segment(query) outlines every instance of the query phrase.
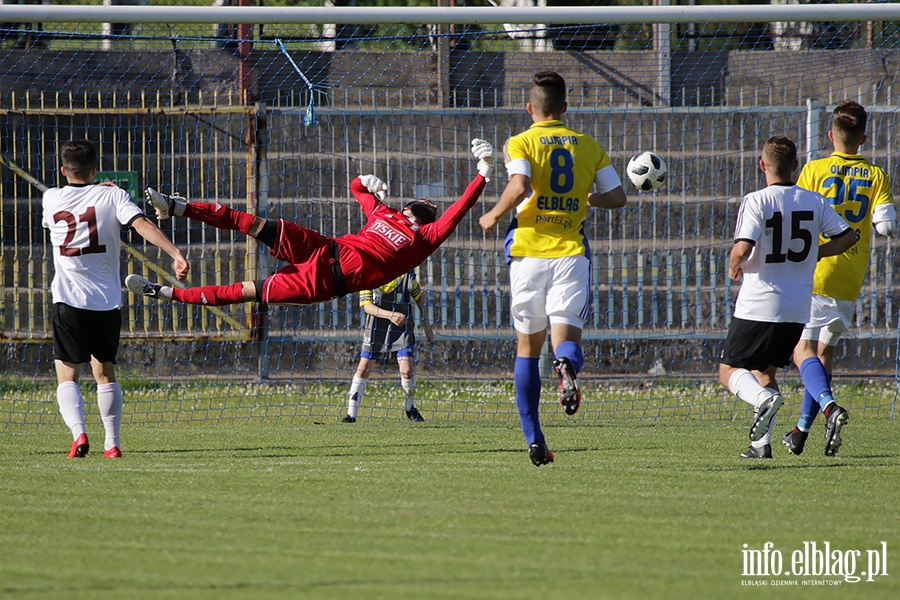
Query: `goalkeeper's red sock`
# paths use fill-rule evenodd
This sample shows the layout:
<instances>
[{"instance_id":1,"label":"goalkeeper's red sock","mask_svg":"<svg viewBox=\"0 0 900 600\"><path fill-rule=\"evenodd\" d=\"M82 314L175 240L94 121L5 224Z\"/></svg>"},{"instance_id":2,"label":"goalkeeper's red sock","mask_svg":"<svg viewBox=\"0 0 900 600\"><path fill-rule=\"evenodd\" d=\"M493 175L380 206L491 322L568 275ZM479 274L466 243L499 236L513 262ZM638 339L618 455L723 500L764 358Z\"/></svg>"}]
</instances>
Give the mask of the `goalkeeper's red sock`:
<instances>
[{"instance_id":1,"label":"goalkeeper's red sock","mask_svg":"<svg viewBox=\"0 0 900 600\"><path fill-rule=\"evenodd\" d=\"M184 216L193 220L197 220L213 226L219 229L236 230L248 234L255 218L254 215L232 209L220 203L213 204L200 202L189 202L185 206Z\"/></svg>"},{"instance_id":2,"label":"goalkeeper's red sock","mask_svg":"<svg viewBox=\"0 0 900 600\"><path fill-rule=\"evenodd\" d=\"M245 302L243 295L243 283L234 283L236 284L217 286L208 286L193 288L172 288L172 299L179 302L203 305L216 306L239 303Z\"/></svg>"}]
</instances>

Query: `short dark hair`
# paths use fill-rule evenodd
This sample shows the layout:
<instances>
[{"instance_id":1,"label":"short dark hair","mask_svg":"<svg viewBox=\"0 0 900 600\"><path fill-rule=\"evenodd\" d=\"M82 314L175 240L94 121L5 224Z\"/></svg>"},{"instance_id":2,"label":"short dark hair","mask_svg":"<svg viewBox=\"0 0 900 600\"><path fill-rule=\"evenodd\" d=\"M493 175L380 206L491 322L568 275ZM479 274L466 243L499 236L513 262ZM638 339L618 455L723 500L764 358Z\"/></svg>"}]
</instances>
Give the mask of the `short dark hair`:
<instances>
[{"instance_id":1,"label":"short dark hair","mask_svg":"<svg viewBox=\"0 0 900 600\"><path fill-rule=\"evenodd\" d=\"M854 145L859 145L866 132L867 120L867 113L864 107L859 103L853 100L848 100L840 103L835 107L832 118L832 132L839 140L845 144Z\"/></svg>"},{"instance_id":2,"label":"short dark hair","mask_svg":"<svg viewBox=\"0 0 900 600\"><path fill-rule=\"evenodd\" d=\"M566 84L564 78L553 70L539 70L533 76L533 83L529 97L531 103L539 112L545 115L561 115L564 111L566 100Z\"/></svg>"},{"instance_id":3,"label":"short dark hair","mask_svg":"<svg viewBox=\"0 0 900 600\"><path fill-rule=\"evenodd\" d=\"M436 219L436 207L432 202L424 199L410 201L404 207L404 209L409 209L415 218L418 224L423 225L433 223Z\"/></svg>"},{"instance_id":4,"label":"short dark hair","mask_svg":"<svg viewBox=\"0 0 900 600\"><path fill-rule=\"evenodd\" d=\"M97 167L97 154L95 146L88 140L73 140L63 144L60 149L60 153L61 161L67 172L76 178L81 179L86 179L90 176L92 171Z\"/></svg>"},{"instance_id":5,"label":"short dark hair","mask_svg":"<svg viewBox=\"0 0 900 600\"><path fill-rule=\"evenodd\" d=\"M777 135L769 138L764 147L762 153L762 158L767 167L774 170L775 174L782 177L790 178L797 162L797 151L795 143L789 137L782 135Z\"/></svg>"}]
</instances>

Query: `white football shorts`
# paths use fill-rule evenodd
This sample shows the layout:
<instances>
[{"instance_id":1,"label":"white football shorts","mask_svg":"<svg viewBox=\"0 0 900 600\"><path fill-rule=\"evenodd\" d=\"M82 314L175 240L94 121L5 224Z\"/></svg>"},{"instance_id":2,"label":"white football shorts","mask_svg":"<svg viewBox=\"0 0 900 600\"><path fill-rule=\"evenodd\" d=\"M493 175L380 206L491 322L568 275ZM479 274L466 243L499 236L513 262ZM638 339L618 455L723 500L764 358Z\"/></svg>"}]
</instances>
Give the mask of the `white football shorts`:
<instances>
[{"instance_id":1,"label":"white football shorts","mask_svg":"<svg viewBox=\"0 0 900 600\"><path fill-rule=\"evenodd\" d=\"M591 268L590 261L583 255L553 258L513 257L510 267L511 295L511 311L514 327L519 332L530 334L546 330L548 318L551 324L561 323L583 328L590 305Z\"/></svg>"},{"instance_id":2,"label":"white football shorts","mask_svg":"<svg viewBox=\"0 0 900 600\"><path fill-rule=\"evenodd\" d=\"M849 333L856 303L852 301L834 299L829 297L813 294L811 306L810 318L801 335L801 339L809 341L817 340L821 343L830 346L836 346L842 337L851 337Z\"/></svg>"}]
</instances>

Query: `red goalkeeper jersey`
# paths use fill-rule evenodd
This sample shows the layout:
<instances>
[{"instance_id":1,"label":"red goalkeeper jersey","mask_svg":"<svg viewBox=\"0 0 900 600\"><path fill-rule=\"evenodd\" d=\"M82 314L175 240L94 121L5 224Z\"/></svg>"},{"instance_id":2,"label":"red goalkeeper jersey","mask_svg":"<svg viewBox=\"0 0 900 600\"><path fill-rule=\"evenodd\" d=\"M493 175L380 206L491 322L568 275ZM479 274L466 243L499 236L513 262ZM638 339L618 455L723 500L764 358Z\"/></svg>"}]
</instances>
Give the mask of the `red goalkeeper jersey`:
<instances>
[{"instance_id":1,"label":"red goalkeeper jersey","mask_svg":"<svg viewBox=\"0 0 900 600\"><path fill-rule=\"evenodd\" d=\"M388 207L371 194L357 177L351 184L351 190L369 220L358 233L345 235L334 239L339 248L339 263L349 292L375 289L412 270L423 262L452 234L464 216L480 197L487 181L480 175L476 175L461 197L449 207L434 223L418 226L408 220L401 211ZM285 303L308 304L327 300L336 296L330 269L331 255L329 248L332 238L280 219L276 243L271 252L278 259L292 263L264 281L261 300L266 303Z\"/></svg>"},{"instance_id":2,"label":"red goalkeeper jersey","mask_svg":"<svg viewBox=\"0 0 900 600\"><path fill-rule=\"evenodd\" d=\"M409 221L400 211L386 206L367 190L357 177L351 184L351 190L368 218L368 222L359 233L346 235L335 239L340 247L340 263L350 292L375 289L412 270L423 262L452 234L467 212L479 198L485 185L485 179L477 174L458 201L453 204L433 223L418 226Z\"/></svg>"}]
</instances>

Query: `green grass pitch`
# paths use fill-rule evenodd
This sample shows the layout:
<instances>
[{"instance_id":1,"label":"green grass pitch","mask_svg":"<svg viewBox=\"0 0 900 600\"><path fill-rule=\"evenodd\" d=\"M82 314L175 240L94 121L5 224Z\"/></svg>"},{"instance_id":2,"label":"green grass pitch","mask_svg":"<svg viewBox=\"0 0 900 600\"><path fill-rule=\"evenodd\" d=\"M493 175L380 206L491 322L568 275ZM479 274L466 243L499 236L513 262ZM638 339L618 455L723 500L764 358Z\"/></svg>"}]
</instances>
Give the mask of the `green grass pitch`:
<instances>
[{"instance_id":1,"label":"green grass pitch","mask_svg":"<svg viewBox=\"0 0 900 600\"><path fill-rule=\"evenodd\" d=\"M503 599L811 597L856 598L900 598L900 430L891 420L858 420L845 429L845 446L834 460L823 456L820 421L801 458L778 445L774 461L747 461L736 457L746 446L746 424L714 422L663 424L552 424L546 432L557 462L537 469L530 464L515 423L407 423L399 420L340 423L124 426L122 460L104 460L98 423L88 423L94 445L87 459L65 459L70 436L63 426L8 428L0 435L0 540L5 551L0 566L0 595L4 598L154 598ZM756 550L769 541L788 558L807 541L829 542L832 549L863 551L857 571L865 569L865 550L887 545L887 576L829 587L773 587L778 577L743 577L743 543ZM767 589L746 586L747 579L767 581Z\"/></svg>"}]
</instances>

